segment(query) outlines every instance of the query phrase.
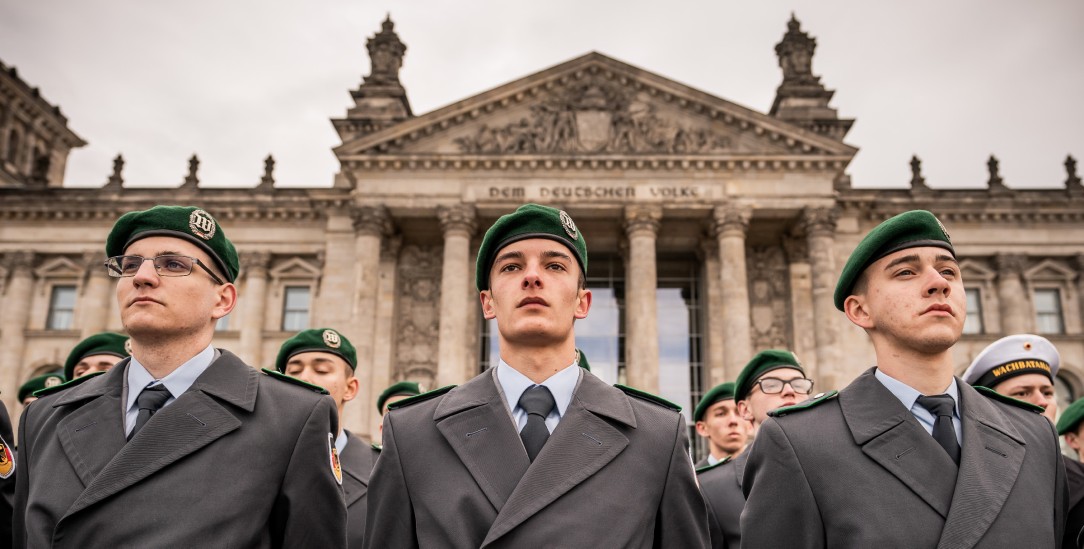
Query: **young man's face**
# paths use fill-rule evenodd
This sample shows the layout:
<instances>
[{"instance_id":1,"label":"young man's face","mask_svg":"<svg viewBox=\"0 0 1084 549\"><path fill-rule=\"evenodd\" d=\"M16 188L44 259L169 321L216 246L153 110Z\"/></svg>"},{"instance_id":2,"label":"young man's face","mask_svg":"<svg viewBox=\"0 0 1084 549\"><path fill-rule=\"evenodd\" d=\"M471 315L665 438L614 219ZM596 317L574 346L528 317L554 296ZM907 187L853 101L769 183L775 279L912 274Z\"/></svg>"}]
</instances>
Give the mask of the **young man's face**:
<instances>
[{"instance_id":1,"label":"young man's face","mask_svg":"<svg viewBox=\"0 0 1084 549\"><path fill-rule=\"evenodd\" d=\"M81 377L92 373L109 371L108 370L122 359L117 356L109 354L100 354L87 356L81 359L73 368L73 379Z\"/></svg>"},{"instance_id":2,"label":"young man's face","mask_svg":"<svg viewBox=\"0 0 1084 549\"><path fill-rule=\"evenodd\" d=\"M848 297L845 306L848 318L871 334L876 343L878 336L892 347L927 354L937 354L945 351L958 341L962 332L966 312L965 295L958 263L947 250L935 247L921 247L901 250L878 260L867 268L863 274L865 287L863 292Z\"/></svg>"},{"instance_id":3,"label":"young man's face","mask_svg":"<svg viewBox=\"0 0 1084 549\"><path fill-rule=\"evenodd\" d=\"M1065 433L1064 437L1067 445L1073 449L1078 455L1078 459L1082 457L1082 449L1084 449L1084 421L1077 426L1075 430L1069 431Z\"/></svg>"},{"instance_id":4,"label":"young man's face","mask_svg":"<svg viewBox=\"0 0 1084 549\"><path fill-rule=\"evenodd\" d=\"M706 410L702 420L696 422L696 430L699 435L709 440L713 454L723 453L728 455L732 455L740 451L745 446L748 436L746 425L746 420L739 415L735 401L731 398L714 403Z\"/></svg>"},{"instance_id":5,"label":"young man's face","mask_svg":"<svg viewBox=\"0 0 1084 549\"><path fill-rule=\"evenodd\" d=\"M992 389L999 393L1013 398L1031 403L1044 408L1043 414L1053 423L1056 419L1057 407L1055 403L1055 394L1054 387L1049 377L1041 374L1033 373L1015 376L995 385Z\"/></svg>"},{"instance_id":6,"label":"young man's face","mask_svg":"<svg viewBox=\"0 0 1084 549\"><path fill-rule=\"evenodd\" d=\"M553 240L538 238L514 242L498 251L490 271L490 289L480 293L484 318L497 320L501 341L519 345L541 345L561 343L572 337L573 320L586 318L591 302L591 291L580 288L580 272L579 265L567 247Z\"/></svg>"},{"instance_id":7,"label":"young man's face","mask_svg":"<svg viewBox=\"0 0 1084 549\"><path fill-rule=\"evenodd\" d=\"M195 264L190 275L177 277L159 276L152 262L145 259L134 276L119 278L116 291L122 322L128 334L137 340L147 340L181 338L204 331L213 330L214 322L231 311L236 301L236 290L232 283L218 285L205 270ZM216 270L210 257L197 246L183 239L164 236L155 236L137 240L125 250L124 255L139 256L149 259L162 255L183 255L197 258L211 269Z\"/></svg>"},{"instance_id":8,"label":"young man's face","mask_svg":"<svg viewBox=\"0 0 1084 549\"><path fill-rule=\"evenodd\" d=\"M311 384L322 387L328 391L340 410L345 403L356 397L360 383L354 375L354 371L343 358L335 354L317 351L297 353L290 357L286 365L285 373Z\"/></svg>"},{"instance_id":9,"label":"young man's face","mask_svg":"<svg viewBox=\"0 0 1084 549\"><path fill-rule=\"evenodd\" d=\"M743 417L758 426L766 420L770 411L786 406L793 405L808 399L808 392L800 393L794 390L791 381L805 379L805 375L799 370L792 368L780 368L769 371L757 378L757 382L743 401L739 401L739 410ZM768 378L773 378L785 382L780 393L766 393L762 390L760 382Z\"/></svg>"}]
</instances>

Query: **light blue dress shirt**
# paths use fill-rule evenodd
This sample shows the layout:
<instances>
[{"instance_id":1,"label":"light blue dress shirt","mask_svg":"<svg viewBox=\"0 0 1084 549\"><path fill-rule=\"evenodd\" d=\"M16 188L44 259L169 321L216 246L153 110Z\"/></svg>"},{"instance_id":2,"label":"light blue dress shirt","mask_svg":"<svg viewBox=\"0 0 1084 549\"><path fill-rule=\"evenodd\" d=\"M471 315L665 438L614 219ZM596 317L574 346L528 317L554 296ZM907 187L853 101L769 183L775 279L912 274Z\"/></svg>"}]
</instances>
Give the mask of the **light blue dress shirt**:
<instances>
[{"instance_id":1,"label":"light blue dress shirt","mask_svg":"<svg viewBox=\"0 0 1084 549\"><path fill-rule=\"evenodd\" d=\"M337 455L341 456L348 442L348 438L345 430L341 429L339 433L335 440L335 446Z\"/></svg>"},{"instance_id":2,"label":"light blue dress shirt","mask_svg":"<svg viewBox=\"0 0 1084 549\"><path fill-rule=\"evenodd\" d=\"M923 394L902 382L897 380L877 369L874 376L911 412L928 433L932 434L936 418L929 410L917 403L917 399ZM957 441L962 445L962 428L960 416L959 394L956 379L952 378L950 385L943 393L952 397L955 403L953 410L953 424Z\"/></svg>"},{"instance_id":3,"label":"light blue dress shirt","mask_svg":"<svg viewBox=\"0 0 1084 549\"><path fill-rule=\"evenodd\" d=\"M137 398L144 388L160 384L165 386L171 396L162 407L170 405L176 398L188 390L195 381L212 363L216 354L213 346L209 345L206 349L184 363L179 367L161 380L156 380L136 358L132 356L127 371L127 395L125 413L125 435L127 436L134 428L138 414L136 403Z\"/></svg>"},{"instance_id":4,"label":"light blue dress shirt","mask_svg":"<svg viewBox=\"0 0 1084 549\"><path fill-rule=\"evenodd\" d=\"M541 384L549 389L554 398L556 405L554 409L545 420L546 425L551 435L566 411L580 378L580 370L574 361L571 365L552 375ZM536 385L533 381L501 360L497 367L496 375L517 428L518 433L526 424L528 414L518 405L519 399L526 390Z\"/></svg>"},{"instance_id":5,"label":"light blue dress shirt","mask_svg":"<svg viewBox=\"0 0 1084 549\"><path fill-rule=\"evenodd\" d=\"M713 466L719 463L720 463L721 460L714 458L714 456L709 453L707 456L707 462L709 466Z\"/></svg>"}]
</instances>

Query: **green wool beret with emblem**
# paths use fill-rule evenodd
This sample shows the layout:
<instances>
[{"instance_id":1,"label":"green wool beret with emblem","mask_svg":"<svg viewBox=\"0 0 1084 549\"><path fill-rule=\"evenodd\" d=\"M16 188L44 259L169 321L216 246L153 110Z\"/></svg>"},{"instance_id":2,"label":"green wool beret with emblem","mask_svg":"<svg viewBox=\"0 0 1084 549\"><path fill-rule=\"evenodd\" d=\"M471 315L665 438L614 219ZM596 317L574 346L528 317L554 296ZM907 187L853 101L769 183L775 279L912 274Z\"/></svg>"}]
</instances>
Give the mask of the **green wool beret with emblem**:
<instances>
[{"instance_id":1,"label":"green wool beret with emblem","mask_svg":"<svg viewBox=\"0 0 1084 549\"><path fill-rule=\"evenodd\" d=\"M65 379L62 374L55 372L34 377L25 382L20 388L17 394L18 399L21 403L27 397L39 390L56 386L64 383Z\"/></svg>"},{"instance_id":2,"label":"green wool beret with emblem","mask_svg":"<svg viewBox=\"0 0 1084 549\"><path fill-rule=\"evenodd\" d=\"M357 363L355 348L347 338L337 331L329 328L317 328L302 331L284 342L280 348L276 361L276 369L280 372L285 373L289 359L297 354L305 352L324 352L333 354L343 358L352 369L356 369Z\"/></svg>"},{"instance_id":3,"label":"green wool beret with emblem","mask_svg":"<svg viewBox=\"0 0 1084 549\"><path fill-rule=\"evenodd\" d=\"M1084 418L1084 397L1075 401L1065 409L1062 413L1057 422L1056 428L1058 435L1063 435L1069 432L1073 432Z\"/></svg>"},{"instance_id":4,"label":"green wool beret with emblem","mask_svg":"<svg viewBox=\"0 0 1084 549\"><path fill-rule=\"evenodd\" d=\"M129 212L120 217L113 226L106 243L106 255L112 257L123 255L128 246L140 239L153 236L165 236L184 239L196 245L209 255L220 273L230 282L234 282L239 274L239 263L237 251L218 223L207 211L195 206L174 206L158 205L147 210Z\"/></svg>"},{"instance_id":5,"label":"green wool beret with emblem","mask_svg":"<svg viewBox=\"0 0 1084 549\"><path fill-rule=\"evenodd\" d=\"M64 377L68 380L72 380L75 367L83 358L95 355L112 355L121 358L129 357L130 353L127 343L129 339L127 335L109 332L102 332L89 337L78 343L70 352L64 366Z\"/></svg>"},{"instance_id":6,"label":"green wool beret with emblem","mask_svg":"<svg viewBox=\"0 0 1084 549\"><path fill-rule=\"evenodd\" d=\"M804 370L795 354L787 350L769 349L757 353L746 365L739 374L735 383L734 396L736 401L744 400L751 391L755 381L764 374L770 371L782 368L790 368L795 369L805 374Z\"/></svg>"},{"instance_id":7,"label":"green wool beret with emblem","mask_svg":"<svg viewBox=\"0 0 1084 549\"><path fill-rule=\"evenodd\" d=\"M725 382L710 389L701 399L694 411L694 421L701 421L709 408L716 403L720 401L734 399L735 391L735 382Z\"/></svg>"},{"instance_id":8,"label":"green wool beret with emblem","mask_svg":"<svg viewBox=\"0 0 1084 549\"><path fill-rule=\"evenodd\" d=\"M851 254L842 271L834 292L834 303L837 309L843 312L846 299L851 295L855 284L862 273L873 263L886 256L901 250L918 247L937 247L945 249L955 256L948 232L937 218L931 212L923 210L912 210L897 215L881 223L866 235Z\"/></svg>"},{"instance_id":9,"label":"green wool beret with emblem","mask_svg":"<svg viewBox=\"0 0 1084 549\"><path fill-rule=\"evenodd\" d=\"M476 286L480 292L489 289L489 280L490 270L498 252L504 247L517 241L535 238L542 238L552 240L562 244L571 250L585 277L588 260L586 244L583 236L567 212L550 207L532 203L528 203L520 207L513 213L500 217L485 234L477 256L476 275Z\"/></svg>"},{"instance_id":10,"label":"green wool beret with emblem","mask_svg":"<svg viewBox=\"0 0 1084 549\"><path fill-rule=\"evenodd\" d=\"M394 384L383 391L378 397L376 405L379 413L384 413L385 409L385 405L390 398L397 396L416 396L422 393L421 387L418 383L410 381L403 381Z\"/></svg>"}]
</instances>

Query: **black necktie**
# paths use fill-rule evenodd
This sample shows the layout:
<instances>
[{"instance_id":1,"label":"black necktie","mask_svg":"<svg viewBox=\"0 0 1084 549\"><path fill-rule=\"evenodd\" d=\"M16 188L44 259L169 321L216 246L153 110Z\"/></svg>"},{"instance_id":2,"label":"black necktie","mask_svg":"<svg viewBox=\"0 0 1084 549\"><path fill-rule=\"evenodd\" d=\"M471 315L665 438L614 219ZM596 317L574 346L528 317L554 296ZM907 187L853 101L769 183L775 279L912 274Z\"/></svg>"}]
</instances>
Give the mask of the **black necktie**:
<instances>
[{"instance_id":1,"label":"black necktie","mask_svg":"<svg viewBox=\"0 0 1084 549\"><path fill-rule=\"evenodd\" d=\"M141 393L137 396L136 403L138 409L138 413L135 425L131 432L126 439L130 441L149 420L165 403L172 396L164 385L157 385L143 389Z\"/></svg>"},{"instance_id":2,"label":"black necktie","mask_svg":"<svg viewBox=\"0 0 1084 549\"><path fill-rule=\"evenodd\" d=\"M955 405L954 399L946 394L931 396L920 396L916 401L922 406L936 416L932 434L934 438L945 450L948 454L958 465L960 461L960 447L957 439L953 422L953 413Z\"/></svg>"},{"instance_id":3,"label":"black necktie","mask_svg":"<svg viewBox=\"0 0 1084 549\"><path fill-rule=\"evenodd\" d=\"M521 395L518 404L528 415L526 423L520 433L529 458L532 462L545 444L550 434L544 420L556 405L554 398L548 388L539 384L528 389Z\"/></svg>"}]
</instances>

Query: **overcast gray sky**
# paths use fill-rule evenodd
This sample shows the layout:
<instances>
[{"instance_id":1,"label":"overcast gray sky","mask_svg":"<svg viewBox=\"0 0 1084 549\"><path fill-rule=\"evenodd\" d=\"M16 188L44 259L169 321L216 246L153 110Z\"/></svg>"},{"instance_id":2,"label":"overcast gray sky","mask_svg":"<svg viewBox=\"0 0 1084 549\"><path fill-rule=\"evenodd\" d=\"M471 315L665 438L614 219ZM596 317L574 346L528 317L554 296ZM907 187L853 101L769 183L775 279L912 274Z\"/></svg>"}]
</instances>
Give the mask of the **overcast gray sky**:
<instances>
[{"instance_id":1,"label":"overcast gray sky","mask_svg":"<svg viewBox=\"0 0 1084 549\"><path fill-rule=\"evenodd\" d=\"M848 170L856 187L905 187L910 178L908 163L912 153L921 156L928 185L935 187L984 187L988 154L1000 157L1002 175L1010 187L1060 187L1065 179L1064 159L1068 153L1084 161L1084 2L1073 0L774 1L577 1L445 0L268 2L264 0L187 0L183 2L136 0L0 0L0 58L63 110L72 129L90 144L71 155L65 182L73 187L103 185L118 151L126 158L126 185L180 185L191 153L200 155L200 180L208 185L247 186L258 182L266 154L275 155L278 185L330 186L338 165L330 149L340 143L329 119L342 117L352 102L349 93L370 70L365 44L389 11L407 48L401 78L416 114L422 114L593 50L765 113L782 78L774 52L792 10L818 44L812 69L836 95L832 103L843 117L858 119L845 141L861 149Z\"/></svg>"}]
</instances>

